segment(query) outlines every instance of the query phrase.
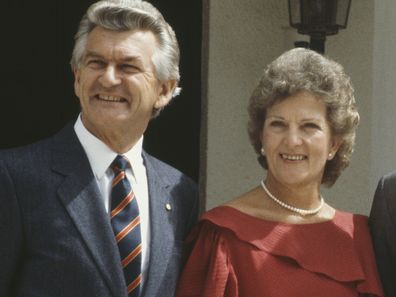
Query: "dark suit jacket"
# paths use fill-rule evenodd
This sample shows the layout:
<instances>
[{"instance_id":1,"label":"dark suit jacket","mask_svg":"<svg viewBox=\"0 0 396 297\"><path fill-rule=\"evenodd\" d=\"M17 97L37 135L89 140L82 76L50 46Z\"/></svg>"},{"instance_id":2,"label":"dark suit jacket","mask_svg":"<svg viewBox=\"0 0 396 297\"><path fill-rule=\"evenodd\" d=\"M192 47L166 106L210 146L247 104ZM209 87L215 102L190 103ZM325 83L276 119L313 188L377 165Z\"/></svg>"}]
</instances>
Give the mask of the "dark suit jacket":
<instances>
[{"instance_id":1,"label":"dark suit jacket","mask_svg":"<svg viewBox=\"0 0 396 297\"><path fill-rule=\"evenodd\" d=\"M369 219L370 227L374 245L378 268L383 285L385 296L390 297L396 297L396 171L383 177L379 182L375 195Z\"/></svg>"},{"instance_id":2,"label":"dark suit jacket","mask_svg":"<svg viewBox=\"0 0 396 297\"><path fill-rule=\"evenodd\" d=\"M63 297L127 297L126 288L114 235L89 163L71 124L54 137L26 147L0 152L0 296ZM196 220L198 211L198 197L195 183L175 169L143 152L148 179L150 206L151 238L148 278L143 289L143 297L173 297L181 266L183 241ZM170 203L172 208L169 212L165 207L166 203Z\"/></svg>"}]
</instances>

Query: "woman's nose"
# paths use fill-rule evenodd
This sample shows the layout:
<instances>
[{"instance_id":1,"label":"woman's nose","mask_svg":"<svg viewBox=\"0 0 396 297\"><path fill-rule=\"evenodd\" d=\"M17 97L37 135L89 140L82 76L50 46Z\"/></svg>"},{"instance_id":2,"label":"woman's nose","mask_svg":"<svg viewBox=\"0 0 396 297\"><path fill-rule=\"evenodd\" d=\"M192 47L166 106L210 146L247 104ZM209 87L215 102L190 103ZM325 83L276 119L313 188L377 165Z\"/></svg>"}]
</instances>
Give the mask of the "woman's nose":
<instances>
[{"instance_id":1,"label":"woman's nose","mask_svg":"<svg viewBox=\"0 0 396 297\"><path fill-rule=\"evenodd\" d=\"M287 132L286 139L287 144L290 146L297 146L302 144L302 137L300 131L297 129L299 128L290 127Z\"/></svg>"}]
</instances>

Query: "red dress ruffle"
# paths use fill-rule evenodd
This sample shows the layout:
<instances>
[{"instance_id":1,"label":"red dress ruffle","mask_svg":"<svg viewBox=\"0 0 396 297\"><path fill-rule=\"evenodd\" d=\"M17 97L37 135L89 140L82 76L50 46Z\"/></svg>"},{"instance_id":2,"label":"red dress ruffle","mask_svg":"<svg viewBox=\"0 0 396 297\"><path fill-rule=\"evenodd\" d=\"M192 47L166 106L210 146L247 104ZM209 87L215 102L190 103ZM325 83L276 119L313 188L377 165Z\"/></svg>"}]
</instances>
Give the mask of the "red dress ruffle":
<instances>
[{"instance_id":1,"label":"red dress ruffle","mask_svg":"<svg viewBox=\"0 0 396 297\"><path fill-rule=\"evenodd\" d=\"M190 235L187 242L193 246L179 283L176 297L318 297L383 296L382 290L376 268L366 216L337 211L333 220L311 224L287 224L259 219L241 212L231 207L220 206L204 214L198 225Z\"/></svg>"}]
</instances>

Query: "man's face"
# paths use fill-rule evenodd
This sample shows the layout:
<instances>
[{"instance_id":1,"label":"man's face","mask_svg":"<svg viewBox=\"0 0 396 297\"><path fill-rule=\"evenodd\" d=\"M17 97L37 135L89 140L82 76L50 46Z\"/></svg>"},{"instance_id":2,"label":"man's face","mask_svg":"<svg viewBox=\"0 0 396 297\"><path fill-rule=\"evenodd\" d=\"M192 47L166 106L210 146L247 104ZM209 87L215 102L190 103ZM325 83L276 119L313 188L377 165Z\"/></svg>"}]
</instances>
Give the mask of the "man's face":
<instances>
[{"instance_id":1,"label":"man's face","mask_svg":"<svg viewBox=\"0 0 396 297\"><path fill-rule=\"evenodd\" d=\"M120 32L112 31L96 26L87 37L86 50L79 69L75 70L75 93L79 97L82 111L82 121L88 130L102 140L110 134L117 133L128 133L143 134L151 117L153 108L160 108L166 105L171 98L174 82L161 83L157 80L154 66L152 62L152 57L157 48L157 43L152 31L126 31Z\"/></svg>"}]
</instances>

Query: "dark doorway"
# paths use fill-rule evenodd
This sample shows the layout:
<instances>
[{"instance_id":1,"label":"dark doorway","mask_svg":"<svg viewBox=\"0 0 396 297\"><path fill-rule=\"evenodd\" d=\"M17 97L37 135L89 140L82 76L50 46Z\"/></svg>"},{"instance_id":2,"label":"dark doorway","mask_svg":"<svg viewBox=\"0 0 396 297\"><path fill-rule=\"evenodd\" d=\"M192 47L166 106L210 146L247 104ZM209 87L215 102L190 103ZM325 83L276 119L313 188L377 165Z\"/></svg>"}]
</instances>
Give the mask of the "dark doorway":
<instances>
[{"instance_id":1,"label":"dark doorway","mask_svg":"<svg viewBox=\"0 0 396 297\"><path fill-rule=\"evenodd\" d=\"M0 149L8 148L27 144L52 135L69 121L75 119L79 111L78 101L73 92L73 77L69 65L69 61L73 45L73 37L80 19L88 6L95 1L55 1L51 0L35 1L9 1L3 5L1 23L2 33L1 52L3 59L1 70L2 84L2 105L0 109ZM202 0L152 0L151 3L157 7L175 30L180 43L181 53L181 80L180 85L184 90L151 124L145 136L145 147L147 151L184 172L198 181L199 161L199 144L201 88L201 68Z\"/></svg>"}]
</instances>

